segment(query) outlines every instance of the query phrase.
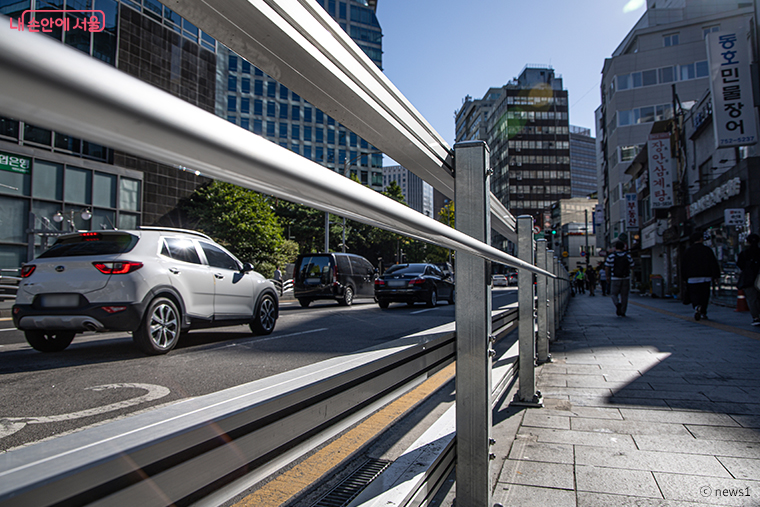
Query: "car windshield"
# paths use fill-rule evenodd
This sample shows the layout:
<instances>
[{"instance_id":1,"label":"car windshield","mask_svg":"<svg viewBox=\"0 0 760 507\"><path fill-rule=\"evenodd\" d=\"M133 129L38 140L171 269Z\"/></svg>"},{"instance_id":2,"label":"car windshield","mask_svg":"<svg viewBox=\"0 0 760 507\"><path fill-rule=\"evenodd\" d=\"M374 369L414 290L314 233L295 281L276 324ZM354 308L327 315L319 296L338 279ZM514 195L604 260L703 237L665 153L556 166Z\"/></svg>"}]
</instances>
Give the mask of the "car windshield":
<instances>
[{"instance_id":1,"label":"car windshield","mask_svg":"<svg viewBox=\"0 0 760 507\"><path fill-rule=\"evenodd\" d=\"M59 238L53 246L38 257L41 258L64 257L98 255L109 255L125 253L133 249L139 238L129 233L108 233L90 232L71 237Z\"/></svg>"},{"instance_id":2,"label":"car windshield","mask_svg":"<svg viewBox=\"0 0 760 507\"><path fill-rule=\"evenodd\" d=\"M395 265L389 268L384 274L405 275L419 275L424 273L426 264L409 264L407 265Z\"/></svg>"}]
</instances>

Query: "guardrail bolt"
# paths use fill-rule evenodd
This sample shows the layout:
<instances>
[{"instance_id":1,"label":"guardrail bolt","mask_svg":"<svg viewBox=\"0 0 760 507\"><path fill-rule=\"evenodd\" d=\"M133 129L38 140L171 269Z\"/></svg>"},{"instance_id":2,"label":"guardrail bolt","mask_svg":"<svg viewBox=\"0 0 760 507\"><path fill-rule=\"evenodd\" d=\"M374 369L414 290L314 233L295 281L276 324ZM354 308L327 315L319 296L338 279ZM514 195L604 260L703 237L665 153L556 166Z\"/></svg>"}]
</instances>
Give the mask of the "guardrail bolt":
<instances>
[{"instance_id":1,"label":"guardrail bolt","mask_svg":"<svg viewBox=\"0 0 760 507\"><path fill-rule=\"evenodd\" d=\"M491 343L495 343L496 341L496 336L494 335L489 335L489 340Z\"/></svg>"},{"instance_id":2,"label":"guardrail bolt","mask_svg":"<svg viewBox=\"0 0 760 507\"><path fill-rule=\"evenodd\" d=\"M496 459L496 455L493 453L489 453L489 460L494 460Z\"/></svg>"},{"instance_id":3,"label":"guardrail bolt","mask_svg":"<svg viewBox=\"0 0 760 507\"><path fill-rule=\"evenodd\" d=\"M489 441L489 445L494 445L496 444L496 440L492 438L490 438Z\"/></svg>"},{"instance_id":4,"label":"guardrail bolt","mask_svg":"<svg viewBox=\"0 0 760 507\"><path fill-rule=\"evenodd\" d=\"M493 349L489 349L488 353L489 357L495 357L496 355L496 351Z\"/></svg>"}]
</instances>

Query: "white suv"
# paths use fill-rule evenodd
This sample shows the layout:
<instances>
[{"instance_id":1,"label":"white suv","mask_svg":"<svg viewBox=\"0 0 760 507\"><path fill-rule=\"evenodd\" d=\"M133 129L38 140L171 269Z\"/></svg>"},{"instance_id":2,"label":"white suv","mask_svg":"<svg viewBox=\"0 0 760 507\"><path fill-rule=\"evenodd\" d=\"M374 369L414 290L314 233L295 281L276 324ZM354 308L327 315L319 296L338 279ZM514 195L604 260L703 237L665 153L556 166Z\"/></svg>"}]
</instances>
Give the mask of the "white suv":
<instances>
[{"instance_id":1,"label":"white suv","mask_svg":"<svg viewBox=\"0 0 760 507\"><path fill-rule=\"evenodd\" d=\"M278 298L273 283L254 271L251 264L244 264L207 236L193 231L144 227L138 230L93 231L61 235L51 248L23 267L16 302L12 311L15 326L25 332L26 339L33 348L43 352L61 351L71 343L76 333L87 331L131 331L136 345L147 354L165 354L175 346L181 333L193 328L248 324L254 334L268 334L273 331L278 315Z\"/></svg>"}]
</instances>

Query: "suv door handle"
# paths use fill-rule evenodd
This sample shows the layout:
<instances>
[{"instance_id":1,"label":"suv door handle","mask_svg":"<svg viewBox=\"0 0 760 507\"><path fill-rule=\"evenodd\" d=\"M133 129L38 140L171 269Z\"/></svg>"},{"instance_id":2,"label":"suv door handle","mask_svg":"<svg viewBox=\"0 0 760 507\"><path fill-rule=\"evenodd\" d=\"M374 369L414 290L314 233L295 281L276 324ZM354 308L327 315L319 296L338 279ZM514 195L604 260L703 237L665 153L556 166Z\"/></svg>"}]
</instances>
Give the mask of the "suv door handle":
<instances>
[{"instance_id":1,"label":"suv door handle","mask_svg":"<svg viewBox=\"0 0 760 507\"><path fill-rule=\"evenodd\" d=\"M224 277L224 275L220 273L216 273L214 274L215 278L219 279L223 279Z\"/></svg>"},{"instance_id":2,"label":"suv door handle","mask_svg":"<svg viewBox=\"0 0 760 507\"><path fill-rule=\"evenodd\" d=\"M174 274L178 274L180 273L179 269L175 268L169 268L169 271Z\"/></svg>"}]
</instances>

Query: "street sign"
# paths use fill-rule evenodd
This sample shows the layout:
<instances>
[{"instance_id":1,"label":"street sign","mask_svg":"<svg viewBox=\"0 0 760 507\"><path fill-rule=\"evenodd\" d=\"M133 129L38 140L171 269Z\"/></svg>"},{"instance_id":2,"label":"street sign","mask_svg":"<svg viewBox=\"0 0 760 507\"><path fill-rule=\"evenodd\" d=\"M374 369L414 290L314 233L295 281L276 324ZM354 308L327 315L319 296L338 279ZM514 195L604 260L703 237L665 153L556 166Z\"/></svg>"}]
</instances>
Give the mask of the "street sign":
<instances>
[{"instance_id":1,"label":"street sign","mask_svg":"<svg viewBox=\"0 0 760 507\"><path fill-rule=\"evenodd\" d=\"M563 251L562 254L562 256L566 258L567 256L568 258L569 254L567 251Z\"/></svg>"},{"instance_id":2,"label":"street sign","mask_svg":"<svg viewBox=\"0 0 760 507\"><path fill-rule=\"evenodd\" d=\"M743 208L737 209L725 209L724 212L725 225L731 227L731 226L740 227L744 225L745 219L745 212Z\"/></svg>"}]
</instances>

